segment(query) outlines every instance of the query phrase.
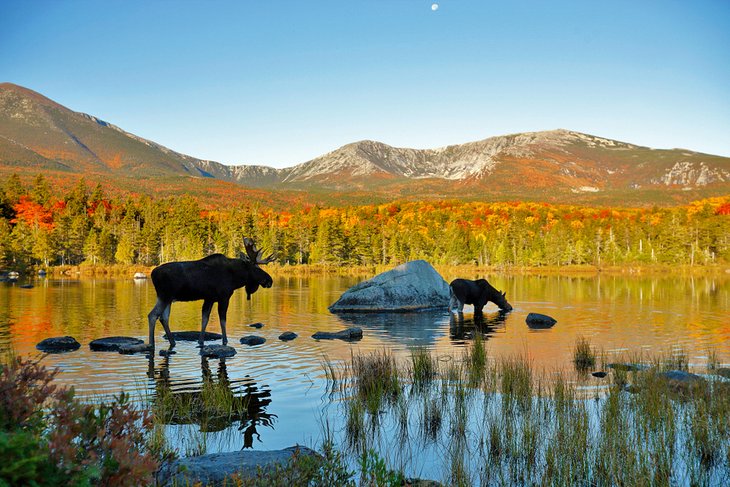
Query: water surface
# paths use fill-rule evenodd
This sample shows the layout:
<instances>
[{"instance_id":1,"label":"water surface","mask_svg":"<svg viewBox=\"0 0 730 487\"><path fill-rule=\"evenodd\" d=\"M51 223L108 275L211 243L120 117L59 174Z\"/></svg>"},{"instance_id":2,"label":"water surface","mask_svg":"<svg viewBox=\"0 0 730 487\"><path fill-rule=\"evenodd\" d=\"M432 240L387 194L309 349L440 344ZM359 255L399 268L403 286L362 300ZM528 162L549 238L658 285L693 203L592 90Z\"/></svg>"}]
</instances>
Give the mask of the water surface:
<instances>
[{"instance_id":1,"label":"water surface","mask_svg":"<svg viewBox=\"0 0 730 487\"><path fill-rule=\"evenodd\" d=\"M59 382L76 387L81 395L95 397L123 390L151 398L163 387L182 393L198 390L204 380L226 380L234 391L249 399L249 417L233 426L219 425L201 433L196 425L171 426L171 435L179 437L181 455L196 449L189 444L191 430L210 452L251 447L257 449L283 448L296 443L317 445L327 414L338 414L325 390L323 360L341 362L358 353L389 349L406 362L411 347L426 347L441 358L457 357L477 332L486 338L490 356L527 355L538 369L570 368L575 338L582 334L611 358L630 353L658 354L681 347L692 365L705 366L710 349L726 364L730 359L730 276L709 277L533 276L501 275L486 276L496 288L504 290L515 311L502 316L491 303L485 310L485 319L476 321L468 311L462 323L444 312L374 315L331 315L326 309L344 290L363 279L351 277L276 278L272 289L259 290L248 303L241 292L235 294L228 312L229 342L239 353L228 360L201 360L194 342L178 342L175 355L168 358L123 355L89 351L88 341L105 336L124 335L147 339L147 314L155 302L154 289L150 281L86 279L74 280L36 280L32 289L22 289L17 284L0 283L0 349L14 349L17 354L36 355L35 344L48 336L72 335L83 344L79 351L46 356L43 363L60 368ZM201 303L174 303L171 316L172 331L199 330ZM360 342L316 341L310 337L315 331L336 331L349 326L362 326L365 336ZM529 312L548 313L559 322L550 330L530 330L524 320ZM239 344L239 338L250 333L265 337L267 343L253 347ZM293 331L300 336L290 343L277 340L283 331ZM220 331L215 309L207 330ZM166 346L159 323L156 332L158 349ZM246 325L260 321L266 326L258 331ZM326 418L336 424L339 418Z\"/></svg>"}]
</instances>

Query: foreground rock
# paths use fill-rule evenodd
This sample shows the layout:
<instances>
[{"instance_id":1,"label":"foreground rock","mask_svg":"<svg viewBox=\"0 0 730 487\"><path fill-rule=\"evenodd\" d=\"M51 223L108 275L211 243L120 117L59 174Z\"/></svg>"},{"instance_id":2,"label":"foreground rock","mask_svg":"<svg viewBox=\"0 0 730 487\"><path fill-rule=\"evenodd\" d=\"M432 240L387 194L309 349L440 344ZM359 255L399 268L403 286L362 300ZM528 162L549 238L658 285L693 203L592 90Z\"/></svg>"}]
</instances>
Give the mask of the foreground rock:
<instances>
[{"instance_id":1,"label":"foreground rock","mask_svg":"<svg viewBox=\"0 0 730 487\"><path fill-rule=\"evenodd\" d=\"M35 347L40 351L48 353L58 353L76 350L80 347L80 343L74 338L70 336L65 336L61 337L56 337L48 338L40 342Z\"/></svg>"},{"instance_id":2,"label":"foreground rock","mask_svg":"<svg viewBox=\"0 0 730 487\"><path fill-rule=\"evenodd\" d=\"M89 343L89 346L92 351L110 351L119 352L121 347L130 347L128 346L143 344L143 340L131 337L116 336L112 337L100 338Z\"/></svg>"},{"instance_id":3,"label":"foreground rock","mask_svg":"<svg viewBox=\"0 0 730 487\"><path fill-rule=\"evenodd\" d=\"M553 326L557 323L557 320L547 315L536 313L529 313L526 319L527 325L532 328L549 328Z\"/></svg>"},{"instance_id":4,"label":"foreground rock","mask_svg":"<svg viewBox=\"0 0 730 487\"><path fill-rule=\"evenodd\" d=\"M236 350L232 347L224 345L207 345L201 348L200 354L204 357L213 358L222 358L231 357L236 354Z\"/></svg>"},{"instance_id":5,"label":"foreground rock","mask_svg":"<svg viewBox=\"0 0 730 487\"><path fill-rule=\"evenodd\" d=\"M361 282L348 290L333 304L328 308L332 312L401 312L443 308L447 307L449 299L449 286L432 266L427 261L417 260L396 267L369 280Z\"/></svg>"},{"instance_id":6,"label":"foreground rock","mask_svg":"<svg viewBox=\"0 0 730 487\"><path fill-rule=\"evenodd\" d=\"M250 336L245 336L240 339L240 343L243 344L251 346L260 345L266 342L266 339L262 337L253 335L248 335Z\"/></svg>"},{"instance_id":7,"label":"foreground rock","mask_svg":"<svg viewBox=\"0 0 730 487\"><path fill-rule=\"evenodd\" d=\"M278 338L283 341L289 341L293 340L299 336L296 333L289 331L282 333Z\"/></svg>"},{"instance_id":8,"label":"foreground rock","mask_svg":"<svg viewBox=\"0 0 730 487\"><path fill-rule=\"evenodd\" d=\"M318 339L338 339L347 341L351 341L360 340L363 335L362 329L358 327L353 327L337 332L333 333L329 332L316 332L311 338Z\"/></svg>"},{"instance_id":9,"label":"foreground rock","mask_svg":"<svg viewBox=\"0 0 730 487\"><path fill-rule=\"evenodd\" d=\"M179 332L173 332L171 333L173 337L176 341L199 341L200 337L200 331L183 331ZM204 332L204 341L213 341L222 339L222 335L217 333L211 332ZM168 341L167 333L162 336Z\"/></svg>"},{"instance_id":10,"label":"foreground rock","mask_svg":"<svg viewBox=\"0 0 730 487\"><path fill-rule=\"evenodd\" d=\"M148 344L143 343L139 344L119 346L119 353L122 354L128 355L140 353L149 353L154 351L154 348Z\"/></svg>"},{"instance_id":11,"label":"foreground rock","mask_svg":"<svg viewBox=\"0 0 730 487\"><path fill-rule=\"evenodd\" d=\"M188 457L177 459L162 467L157 475L158 485L163 486L206 485L220 486L227 482L227 478L233 475L237 475L244 479L256 478L260 467L262 473L274 471L277 467L286 465L293 455L304 456L321 457L317 452L302 446L294 446L282 450L260 451L242 451L212 454L193 457Z\"/></svg>"}]
</instances>

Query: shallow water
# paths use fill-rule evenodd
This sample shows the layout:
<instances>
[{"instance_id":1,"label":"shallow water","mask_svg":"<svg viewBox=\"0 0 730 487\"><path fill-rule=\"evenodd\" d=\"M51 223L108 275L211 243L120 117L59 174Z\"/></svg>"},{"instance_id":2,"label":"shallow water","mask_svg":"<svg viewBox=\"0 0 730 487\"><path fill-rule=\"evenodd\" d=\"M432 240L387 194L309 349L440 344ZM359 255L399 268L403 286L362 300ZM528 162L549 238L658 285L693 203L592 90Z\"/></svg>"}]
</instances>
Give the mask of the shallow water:
<instances>
[{"instance_id":1,"label":"shallow water","mask_svg":"<svg viewBox=\"0 0 730 487\"><path fill-rule=\"evenodd\" d=\"M443 312L379 315L331 315L326 308L346 289L362 279L350 277L276 278L272 289L259 290L248 303L243 292L235 294L228 312L229 344L237 348L237 356L223 361L200 359L195 342L178 342L177 353L167 359L89 351L88 341L105 336L124 335L147 339L147 315L156 298L150 281L84 279L78 280L36 280L32 289L22 289L16 284L0 283L0 350L14 349L17 354L36 355L35 344L48 336L72 335L83 345L79 351L46 356L43 363L60 368L59 382L74 386L81 395L95 397L123 390L151 398L163 387L180 393L198 390L204 378L228 381L236 391L249 397L249 419L228 429L224 424L202 434L196 425L170 426L170 435L182 454L196 450L191 441L204 442L208 453L250 447L257 449L279 449L296 443L314 445L320 442L325 419L336 427L341 423L339 408L331 404L325 388L323 360L346 361L352 355L386 348L405 361L412 346L426 347L443 358L458 356L476 332L485 337L490 356L527 355L537 369L571 368L572 350L577 336L582 335L611 358L620 359L621 355L643 353L649 356L679 348L684 349L691 364L703 368L712 349L723 363L730 362L730 276L708 277L634 277L612 276L578 277L556 276L544 277L500 274L486 277L497 288L505 291L515 311L502 316L491 303L485 310L485 320L475 322L468 310L462 323ZM174 303L171 316L172 331L195 330L199 327L200 303ZM348 326L361 326L365 336L360 342L316 341L310 337L316 330L335 331ZM530 330L524 320L529 312L547 313L559 321L551 330ZM253 347L239 344L239 337L251 334L263 336L267 343ZM300 336L290 343L277 340L283 331L293 331ZM215 309L207 330L220 332ZM158 349L166 346L160 324L156 331ZM257 331L246 324L264 322L265 327Z\"/></svg>"}]
</instances>

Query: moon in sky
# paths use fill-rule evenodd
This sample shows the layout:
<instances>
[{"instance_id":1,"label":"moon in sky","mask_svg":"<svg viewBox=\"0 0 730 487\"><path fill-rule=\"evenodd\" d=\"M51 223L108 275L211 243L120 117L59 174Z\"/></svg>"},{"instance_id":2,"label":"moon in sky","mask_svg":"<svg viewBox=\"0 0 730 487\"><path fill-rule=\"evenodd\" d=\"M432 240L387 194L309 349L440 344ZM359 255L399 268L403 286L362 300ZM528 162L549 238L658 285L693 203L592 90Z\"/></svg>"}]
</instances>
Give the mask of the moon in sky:
<instances>
[{"instance_id":1,"label":"moon in sky","mask_svg":"<svg viewBox=\"0 0 730 487\"><path fill-rule=\"evenodd\" d=\"M434 11L438 10L439 6L439 4L437 3L433 3L431 6L431 10Z\"/></svg>"}]
</instances>

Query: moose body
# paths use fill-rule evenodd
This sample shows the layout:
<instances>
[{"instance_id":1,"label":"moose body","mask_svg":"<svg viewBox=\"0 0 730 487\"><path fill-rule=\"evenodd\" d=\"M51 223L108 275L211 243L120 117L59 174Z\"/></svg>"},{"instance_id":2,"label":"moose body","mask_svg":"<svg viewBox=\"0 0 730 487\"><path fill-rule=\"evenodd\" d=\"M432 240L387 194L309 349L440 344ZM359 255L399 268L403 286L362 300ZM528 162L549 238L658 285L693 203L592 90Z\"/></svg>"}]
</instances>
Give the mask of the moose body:
<instances>
[{"instance_id":1,"label":"moose body","mask_svg":"<svg viewBox=\"0 0 730 487\"><path fill-rule=\"evenodd\" d=\"M172 302L177 301L192 301L203 300L200 343L202 343L213 304L218 302L218 308L223 344L227 345L226 318L230 298L235 290L245 286L248 299L259 287L270 288L273 282L271 276L257 265L270 262L274 256L260 260L260 252L255 249L252 242L246 239L247 254L252 258L230 258L220 254L214 254L195 261L170 262L156 267L150 275L157 294L157 302L148 315L149 329L149 344L154 347L154 329L158 318L162 324L172 347L176 344L169 327L169 319Z\"/></svg>"},{"instance_id":2,"label":"moose body","mask_svg":"<svg viewBox=\"0 0 730 487\"><path fill-rule=\"evenodd\" d=\"M481 314L484 306L490 301L497 305L503 311L512 311L512 306L507 302L505 293L499 291L488 283L485 279L472 280L460 279L454 279L450 285L450 292L449 313L455 306L459 314L463 314L463 308L466 303L474 306L475 314Z\"/></svg>"}]
</instances>

